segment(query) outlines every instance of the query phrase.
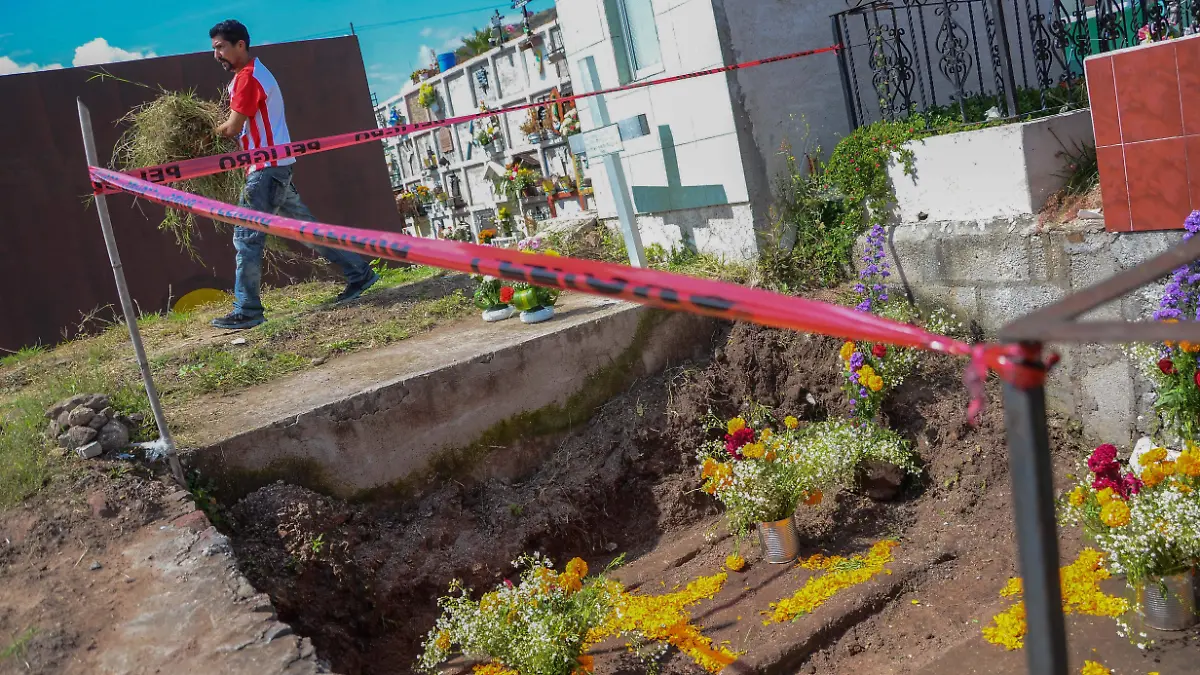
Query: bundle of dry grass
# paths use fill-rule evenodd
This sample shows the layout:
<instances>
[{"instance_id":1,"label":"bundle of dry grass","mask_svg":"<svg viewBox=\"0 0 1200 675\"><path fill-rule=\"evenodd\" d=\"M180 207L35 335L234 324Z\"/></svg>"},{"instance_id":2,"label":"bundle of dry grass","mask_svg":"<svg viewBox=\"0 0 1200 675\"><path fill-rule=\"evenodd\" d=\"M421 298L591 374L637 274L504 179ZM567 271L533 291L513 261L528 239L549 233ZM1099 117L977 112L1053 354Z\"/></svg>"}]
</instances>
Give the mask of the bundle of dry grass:
<instances>
[{"instance_id":1,"label":"bundle of dry grass","mask_svg":"<svg viewBox=\"0 0 1200 675\"><path fill-rule=\"evenodd\" d=\"M182 93L163 91L160 96L136 107L118 121L128 126L113 149L112 165L123 171L238 150L236 141L217 136L215 129L227 116L225 102L205 99L190 91ZM236 203L247 179L242 171L228 171L212 175L176 182L173 187L226 203ZM193 236L196 231L196 215L168 208L159 228L171 233L182 248L194 256Z\"/></svg>"}]
</instances>

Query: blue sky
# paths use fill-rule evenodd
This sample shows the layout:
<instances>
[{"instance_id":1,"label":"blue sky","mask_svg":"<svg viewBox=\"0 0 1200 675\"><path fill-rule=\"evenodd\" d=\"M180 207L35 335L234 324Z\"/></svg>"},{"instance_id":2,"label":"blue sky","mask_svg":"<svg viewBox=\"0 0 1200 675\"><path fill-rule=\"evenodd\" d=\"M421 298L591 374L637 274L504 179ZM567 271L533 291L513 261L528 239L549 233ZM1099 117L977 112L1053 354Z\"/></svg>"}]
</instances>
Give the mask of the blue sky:
<instances>
[{"instance_id":1,"label":"blue sky","mask_svg":"<svg viewBox=\"0 0 1200 675\"><path fill-rule=\"evenodd\" d=\"M0 74L204 51L209 48L208 29L220 19L235 18L246 24L256 45L348 33L351 22L357 30L371 87L381 100L397 93L412 69L428 64L430 48L446 52L461 44L459 38L473 28L485 26L494 10L499 8L508 24L519 19L509 0L439 0L432 2L369 0L263 2L151 3L124 5L115 11L113 4L70 0L52 2L25 0L0 0ZM535 0L528 6L531 12L551 7L553 0Z\"/></svg>"}]
</instances>

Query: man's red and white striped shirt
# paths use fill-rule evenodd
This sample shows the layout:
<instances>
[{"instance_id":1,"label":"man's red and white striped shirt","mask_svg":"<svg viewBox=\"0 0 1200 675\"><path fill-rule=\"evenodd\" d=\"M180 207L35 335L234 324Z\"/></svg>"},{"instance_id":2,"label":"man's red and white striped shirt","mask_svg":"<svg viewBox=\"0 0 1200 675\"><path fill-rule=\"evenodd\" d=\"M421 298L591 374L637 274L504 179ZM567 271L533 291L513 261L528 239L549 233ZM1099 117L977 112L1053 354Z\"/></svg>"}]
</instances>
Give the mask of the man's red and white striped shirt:
<instances>
[{"instance_id":1,"label":"man's red and white striped shirt","mask_svg":"<svg viewBox=\"0 0 1200 675\"><path fill-rule=\"evenodd\" d=\"M275 145L290 143L290 137L286 121L282 92L274 76L256 57L247 65L238 71L229 86L230 108L248 118L243 128L240 139L243 150L250 151ZM247 168L249 172L269 166L284 166L294 163L295 159L289 157L255 164Z\"/></svg>"}]
</instances>

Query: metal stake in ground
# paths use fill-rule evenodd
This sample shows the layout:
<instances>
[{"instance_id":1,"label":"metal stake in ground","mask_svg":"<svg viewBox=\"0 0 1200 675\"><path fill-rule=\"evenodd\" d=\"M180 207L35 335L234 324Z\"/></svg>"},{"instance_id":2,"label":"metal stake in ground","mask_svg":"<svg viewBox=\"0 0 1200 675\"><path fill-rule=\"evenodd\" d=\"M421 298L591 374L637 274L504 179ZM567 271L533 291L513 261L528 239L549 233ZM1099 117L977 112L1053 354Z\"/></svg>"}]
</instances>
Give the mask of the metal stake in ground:
<instances>
[{"instance_id":1,"label":"metal stake in ground","mask_svg":"<svg viewBox=\"0 0 1200 675\"><path fill-rule=\"evenodd\" d=\"M1024 639L1030 675L1068 675L1065 621L1062 609L1058 547L1053 489L1053 474L1046 417L1044 384L1027 389L1004 383L1004 404L1013 490L1012 494L1028 630Z\"/></svg>"},{"instance_id":2,"label":"metal stake in ground","mask_svg":"<svg viewBox=\"0 0 1200 675\"><path fill-rule=\"evenodd\" d=\"M158 394L154 384L137 323L137 315L129 292L112 226L105 195L99 194L94 198L109 259L112 267L124 317L128 328L138 364L160 437L159 442L165 446L165 455L173 476L182 486L186 486L186 479L167 425ZM82 135L88 166L100 166L95 145L89 109L77 97L77 103Z\"/></svg>"}]
</instances>

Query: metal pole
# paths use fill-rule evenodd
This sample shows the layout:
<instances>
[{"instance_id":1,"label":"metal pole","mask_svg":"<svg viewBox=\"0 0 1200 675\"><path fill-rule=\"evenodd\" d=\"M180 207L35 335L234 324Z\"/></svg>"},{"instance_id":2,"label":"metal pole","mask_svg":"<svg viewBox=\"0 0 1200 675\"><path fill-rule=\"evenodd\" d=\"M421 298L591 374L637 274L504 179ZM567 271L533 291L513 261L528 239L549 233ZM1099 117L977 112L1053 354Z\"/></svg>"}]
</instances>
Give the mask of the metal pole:
<instances>
[{"instance_id":1,"label":"metal pole","mask_svg":"<svg viewBox=\"0 0 1200 675\"><path fill-rule=\"evenodd\" d=\"M1025 390L1005 382L1003 392L1013 491L1012 495L1028 629L1025 638L1028 668L1031 675L1068 675L1065 625L1062 606L1051 458L1046 418L1044 385Z\"/></svg>"},{"instance_id":2,"label":"metal pole","mask_svg":"<svg viewBox=\"0 0 1200 675\"><path fill-rule=\"evenodd\" d=\"M181 486L186 486L186 479L167 425L142 342L134 306L129 292L112 226L105 195L99 194L94 198L109 259L112 267L125 321L129 330L137 361L160 437L160 441L165 447L165 454L172 474ZM99 166L89 109L77 97L77 103L86 158L88 166Z\"/></svg>"},{"instance_id":3,"label":"metal pole","mask_svg":"<svg viewBox=\"0 0 1200 675\"><path fill-rule=\"evenodd\" d=\"M999 57L1002 62L1003 71L1000 75L1003 79L1005 92L1005 101L1007 108L1008 116L1015 116L1019 114L1016 101L1016 88L1015 75L1011 56L1010 45L1004 8L1004 0L992 0L998 28L999 46Z\"/></svg>"},{"instance_id":4,"label":"metal pole","mask_svg":"<svg viewBox=\"0 0 1200 675\"><path fill-rule=\"evenodd\" d=\"M836 53L840 77L841 77L845 104L851 132L856 130L860 125L851 97L851 83L846 61L850 47L847 42L839 21L840 15L831 16L834 43L842 47Z\"/></svg>"}]
</instances>

